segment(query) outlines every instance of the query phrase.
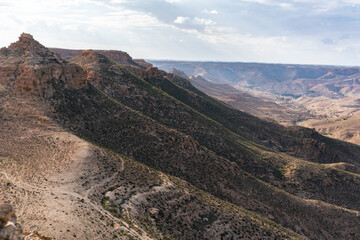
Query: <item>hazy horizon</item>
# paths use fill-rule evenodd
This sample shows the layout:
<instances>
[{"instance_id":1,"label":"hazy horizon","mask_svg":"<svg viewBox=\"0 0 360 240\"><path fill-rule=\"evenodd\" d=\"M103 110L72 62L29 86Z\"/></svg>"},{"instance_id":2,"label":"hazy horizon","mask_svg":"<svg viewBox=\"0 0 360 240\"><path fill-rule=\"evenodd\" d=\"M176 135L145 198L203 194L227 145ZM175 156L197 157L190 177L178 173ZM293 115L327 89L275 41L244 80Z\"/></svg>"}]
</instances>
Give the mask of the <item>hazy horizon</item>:
<instances>
[{"instance_id":1,"label":"hazy horizon","mask_svg":"<svg viewBox=\"0 0 360 240\"><path fill-rule=\"evenodd\" d=\"M292 0L288 1L266 0L231 0L219 1L157 0L142 1L136 0L78 0L66 1L0 0L1 27L0 47L6 46L15 41L22 32L30 33L37 40L47 47L75 49L97 49L125 51L135 58L159 60L198 61L245 62L320 65L360 66L360 33L359 29L360 15L360 0L332 0L328 1Z\"/></svg>"}]
</instances>

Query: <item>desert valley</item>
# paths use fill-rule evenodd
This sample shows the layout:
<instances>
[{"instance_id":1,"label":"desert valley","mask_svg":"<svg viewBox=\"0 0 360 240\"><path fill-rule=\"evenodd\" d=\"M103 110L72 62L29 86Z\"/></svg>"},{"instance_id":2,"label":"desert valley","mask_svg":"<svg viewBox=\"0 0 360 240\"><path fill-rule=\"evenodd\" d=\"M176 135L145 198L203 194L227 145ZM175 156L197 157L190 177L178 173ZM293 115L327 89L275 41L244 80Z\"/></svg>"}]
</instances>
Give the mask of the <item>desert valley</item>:
<instances>
[{"instance_id":1,"label":"desert valley","mask_svg":"<svg viewBox=\"0 0 360 240\"><path fill-rule=\"evenodd\" d=\"M272 119L285 125L298 125L316 129L321 134L353 143L360 144L359 112L360 108L359 100L360 84L360 67L323 66L317 65L293 65L277 64L243 63L199 62L157 61L149 61L165 71L177 70L183 73L199 89L229 104L235 108L252 114L259 117Z\"/></svg>"}]
</instances>

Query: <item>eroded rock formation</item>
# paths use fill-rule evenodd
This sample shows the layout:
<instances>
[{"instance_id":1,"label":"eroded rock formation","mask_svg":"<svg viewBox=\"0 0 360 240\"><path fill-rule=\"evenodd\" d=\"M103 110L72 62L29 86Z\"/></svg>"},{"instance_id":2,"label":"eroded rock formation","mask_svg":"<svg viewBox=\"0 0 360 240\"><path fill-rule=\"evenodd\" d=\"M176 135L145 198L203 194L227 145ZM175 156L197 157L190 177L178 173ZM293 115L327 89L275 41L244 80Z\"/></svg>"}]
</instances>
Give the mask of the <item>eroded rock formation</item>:
<instances>
[{"instance_id":1,"label":"eroded rock formation","mask_svg":"<svg viewBox=\"0 0 360 240\"><path fill-rule=\"evenodd\" d=\"M68 63L57 55L46 48L38 42L29 34L22 33L17 42L13 43L7 48L2 48L0 51L0 83L11 88L16 95L29 95L52 96L53 94L55 84L60 84L65 87L74 88L80 88L86 86L86 73L77 65Z\"/></svg>"}]
</instances>

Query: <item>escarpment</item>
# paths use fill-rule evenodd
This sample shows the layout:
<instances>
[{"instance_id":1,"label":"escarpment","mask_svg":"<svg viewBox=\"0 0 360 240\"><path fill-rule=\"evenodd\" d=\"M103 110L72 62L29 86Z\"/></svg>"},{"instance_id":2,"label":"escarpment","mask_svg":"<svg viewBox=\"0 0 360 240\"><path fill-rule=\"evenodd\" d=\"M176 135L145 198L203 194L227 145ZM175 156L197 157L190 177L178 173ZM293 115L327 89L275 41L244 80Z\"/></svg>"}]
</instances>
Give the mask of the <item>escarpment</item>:
<instances>
[{"instance_id":1,"label":"escarpment","mask_svg":"<svg viewBox=\"0 0 360 240\"><path fill-rule=\"evenodd\" d=\"M86 74L81 67L67 62L58 55L50 51L38 42L29 34L24 33L20 36L18 41L12 44L7 48L2 48L0 51L0 83L6 86L12 90L15 95L32 95L52 97L55 85L61 85L67 88L80 88L86 86Z\"/></svg>"}]
</instances>

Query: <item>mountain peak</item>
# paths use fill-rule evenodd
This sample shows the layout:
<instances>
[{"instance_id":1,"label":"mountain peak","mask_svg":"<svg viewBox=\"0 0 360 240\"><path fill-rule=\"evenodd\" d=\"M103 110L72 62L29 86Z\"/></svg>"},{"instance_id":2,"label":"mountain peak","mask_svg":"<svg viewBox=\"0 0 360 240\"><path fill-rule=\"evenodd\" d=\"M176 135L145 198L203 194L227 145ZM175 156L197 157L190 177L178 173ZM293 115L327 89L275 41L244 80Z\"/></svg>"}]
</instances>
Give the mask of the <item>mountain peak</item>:
<instances>
[{"instance_id":1,"label":"mountain peak","mask_svg":"<svg viewBox=\"0 0 360 240\"><path fill-rule=\"evenodd\" d=\"M71 62L75 63L81 66L85 69L89 68L90 67L95 68L97 69L105 66L106 65L110 64L110 60L104 55L94 50L86 50L82 51L76 56L71 59Z\"/></svg>"},{"instance_id":2,"label":"mountain peak","mask_svg":"<svg viewBox=\"0 0 360 240\"><path fill-rule=\"evenodd\" d=\"M32 35L27 33L22 33L19 37L19 41L20 41L24 42L35 41Z\"/></svg>"},{"instance_id":3,"label":"mountain peak","mask_svg":"<svg viewBox=\"0 0 360 240\"><path fill-rule=\"evenodd\" d=\"M39 50L40 49L45 49L45 47L35 40L31 34L26 33L22 33L19 37L19 39L18 41L11 44L8 49L14 50L15 49L27 50L31 48Z\"/></svg>"},{"instance_id":4,"label":"mountain peak","mask_svg":"<svg viewBox=\"0 0 360 240\"><path fill-rule=\"evenodd\" d=\"M51 51L34 39L32 35L23 32L20 36L18 41L13 43L7 48L2 48L0 51L0 84L9 86L16 95L29 95L52 96L54 89L54 85L58 85L60 83L65 87L79 88L86 85L86 74L79 66L68 63L57 54Z\"/></svg>"}]
</instances>

